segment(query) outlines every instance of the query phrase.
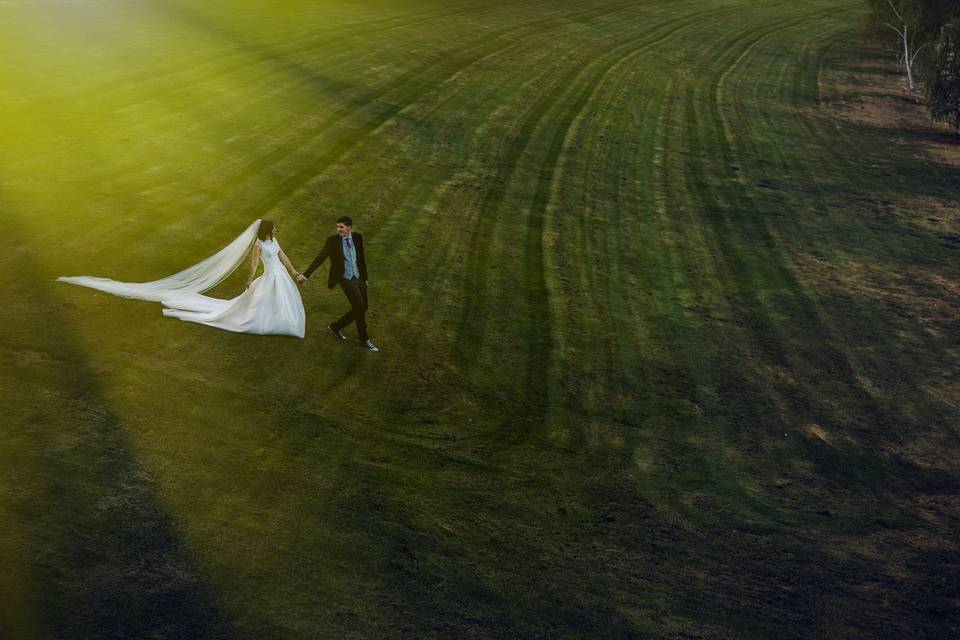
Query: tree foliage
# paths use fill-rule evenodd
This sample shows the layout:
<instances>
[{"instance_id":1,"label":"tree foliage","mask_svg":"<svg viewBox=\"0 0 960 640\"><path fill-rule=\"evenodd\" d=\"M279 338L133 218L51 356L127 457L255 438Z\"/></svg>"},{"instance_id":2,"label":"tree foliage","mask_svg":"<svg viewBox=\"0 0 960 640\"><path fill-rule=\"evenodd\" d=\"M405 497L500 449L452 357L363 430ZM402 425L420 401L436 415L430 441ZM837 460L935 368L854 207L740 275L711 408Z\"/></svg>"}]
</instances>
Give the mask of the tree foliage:
<instances>
[{"instance_id":1,"label":"tree foliage","mask_svg":"<svg viewBox=\"0 0 960 640\"><path fill-rule=\"evenodd\" d=\"M958 134L960 134L960 18L942 28L935 55L926 84L928 105L934 118L950 122Z\"/></svg>"},{"instance_id":2,"label":"tree foliage","mask_svg":"<svg viewBox=\"0 0 960 640\"><path fill-rule=\"evenodd\" d=\"M957 68L960 63L957 58L960 17L960 0L867 0L870 7L867 19L867 32L869 39L894 49L900 67L904 69L907 79L907 85L912 94L917 95L915 80L921 81L932 116L938 119L951 121L960 130L957 109L957 102L960 91Z\"/></svg>"}]
</instances>

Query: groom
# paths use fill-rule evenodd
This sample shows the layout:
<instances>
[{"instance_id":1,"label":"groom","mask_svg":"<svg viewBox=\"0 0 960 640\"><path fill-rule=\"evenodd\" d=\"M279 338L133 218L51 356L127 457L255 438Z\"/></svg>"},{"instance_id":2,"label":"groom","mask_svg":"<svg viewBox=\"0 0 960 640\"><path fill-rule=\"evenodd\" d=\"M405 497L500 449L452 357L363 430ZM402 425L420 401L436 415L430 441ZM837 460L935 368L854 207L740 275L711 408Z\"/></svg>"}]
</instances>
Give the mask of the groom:
<instances>
[{"instance_id":1,"label":"groom","mask_svg":"<svg viewBox=\"0 0 960 640\"><path fill-rule=\"evenodd\" d=\"M352 308L338 320L327 326L337 338L343 340L347 339L340 331L355 320L361 345L373 353L380 350L368 337L365 315L368 306L367 287L367 272L363 239L362 234L352 232L352 218L344 216L337 220L337 233L328 237L322 250L303 274L298 277L298 282L303 283L329 256L330 264L328 286L331 290L339 283Z\"/></svg>"}]
</instances>

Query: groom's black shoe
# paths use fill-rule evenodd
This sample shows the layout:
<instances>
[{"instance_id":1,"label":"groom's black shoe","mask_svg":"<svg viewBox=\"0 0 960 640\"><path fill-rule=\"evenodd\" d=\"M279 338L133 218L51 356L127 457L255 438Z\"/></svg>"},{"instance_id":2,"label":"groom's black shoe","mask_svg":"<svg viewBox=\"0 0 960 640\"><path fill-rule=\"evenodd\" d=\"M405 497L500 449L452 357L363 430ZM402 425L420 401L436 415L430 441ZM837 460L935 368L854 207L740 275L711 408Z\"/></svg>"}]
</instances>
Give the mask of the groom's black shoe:
<instances>
[{"instance_id":1,"label":"groom's black shoe","mask_svg":"<svg viewBox=\"0 0 960 640\"><path fill-rule=\"evenodd\" d=\"M338 339L345 340L347 339L333 323L327 325L330 330Z\"/></svg>"}]
</instances>

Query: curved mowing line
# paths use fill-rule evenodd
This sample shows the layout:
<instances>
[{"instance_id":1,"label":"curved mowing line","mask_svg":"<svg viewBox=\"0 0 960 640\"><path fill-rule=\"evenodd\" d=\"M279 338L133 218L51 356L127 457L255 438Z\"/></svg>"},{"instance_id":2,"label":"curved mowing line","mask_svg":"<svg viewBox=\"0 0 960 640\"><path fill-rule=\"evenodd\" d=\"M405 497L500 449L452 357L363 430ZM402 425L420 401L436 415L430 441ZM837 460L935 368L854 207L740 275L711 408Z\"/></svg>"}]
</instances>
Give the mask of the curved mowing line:
<instances>
[{"instance_id":1,"label":"curved mowing line","mask_svg":"<svg viewBox=\"0 0 960 640\"><path fill-rule=\"evenodd\" d=\"M304 67L304 63L293 61L289 63L284 62L290 55L305 51L312 51L326 48L331 42L326 41L320 45L310 45L291 52L285 51L279 54L272 54L266 55L267 62L275 66L279 66L286 70L292 64L300 73L297 81L275 89L267 94L267 97L303 84L318 80L330 83L330 89L341 88L338 84L312 70ZM263 58L264 55L260 49L254 45L240 41L235 36L232 40L235 49L243 53L234 52L224 57L231 59L235 58L239 55L252 55ZM164 104L180 96L189 95L195 92L198 86L217 81L213 78L201 84L193 83L178 91L164 93ZM121 171L117 173L105 175L100 179L119 179L140 174L144 171L140 168L134 168ZM157 139L157 126L160 121L153 119L142 124L143 127L150 127L150 135L151 139ZM216 95L205 100L191 104L210 104L222 99L222 95ZM205 23L200 25L208 31L214 31L218 37L225 37ZM172 126L178 135L182 135L184 131L175 121ZM234 66L238 69L245 69L245 62L241 60ZM275 72L267 70L260 74L259 78L265 77ZM124 110L133 108L147 101L125 106ZM236 106L234 111L245 108L247 103ZM348 59L351 52L346 52L340 59ZM453 12L439 16L444 17L464 12ZM127 132L137 131L138 127L128 127ZM573 16L589 13L588 11L569 14ZM223 118L223 112L217 111L218 116ZM171 114L170 119L175 119L177 114ZM224 74L224 69L219 69L220 75ZM377 30L368 30L376 34ZM346 36L341 39L346 39L353 36ZM203 125L198 123L195 128ZM183 111L181 107L177 112Z\"/></svg>"},{"instance_id":2,"label":"curved mowing line","mask_svg":"<svg viewBox=\"0 0 960 640\"><path fill-rule=\"evenodd\" d=\"M363 99L371 100L407 83L415 76L450 59L435 54L432 60L375 89ZM286 155L292 155L296 151L284 152L290 145L279 145L270 153L261 157L240 174L226 181L221 190L230 189L234 183L258 172L261 165L276 164L274 158ZM298 144L301 148L307 145L325 131L353 112L358 111L367 106L366 104L353 104L341 109L325 120L323 125L312 129L311 136ZM531 31L541 24L549 23L558 19L552 17L530 23L526 23L503 32L494 40L501 39L512 32ZM457 47L458 53L491 43L490 37L477 38L470 44ZM598 13L596 8L586 11L579 11L560 18L564 19L574 16L580 16ZM308 73L307 81L318 79L316 75ZM613 5L616 7L607 13L621 9L623 5ZM599 14L604 15L602 8Z\"/></svg>"},{"instance_id":3,"label":"curved mowing line","mask_svg":"<svg viewBox=\"0 0 960 640\"><path fill-rule=\"evenodd\" d=\"M299 79L325 79L318 70L307 67L308 62L296 59L303 54L315 54L310 61L326 49L365 34L379 34L396 29L442 20L450 16L465 13L476 13L476 9L461 10L416 20L387 29L371 29L364 32L355 32L333 40L327 40L317 43L317 35L306 36L303 40L310 40L309 44L291 49L285 48L275 52L266 45L255 42L249 42L232 33L220 34L214 26L196 17L191 22L197 27L208 33L213 33L221 40L229 42L232 47L242 55L252 56L261 62L265 62L288 74L292 73ZM354 51L337 46L334 50L341 54L339 59L349 59ZM238 69L246 70L246 61L240 60L234 67ZM218 69L220 76L232 69ZM264 76L276 73L276 69L264 72ZM496 9L485 7L485 11L493 13ZM357 46L367 46L367 42L360 42ZM330 58L324 57L324 63L330 62ZM229 57L236 57L236 53Z\"/></svg>"},{"instance_id":4,"label":"curved mowing line","mask_svg":"<svg viewBox=\"0 0 960 640\"><path fill-rule=\"evenodd\" d=\"M558 17L554 16L523 24L502 32L492 40L488 37L478 38L465 46L458 47L454 53L461 54L446 58L436 57L373 91L367 98L371 100L403 86L412 84L412 80L431 68L454 69L449 78L479 61L522 43L524 37L539 34L542 26L577 18L601 19L633 5L621 2L575 12ZM279 183L265 195L253 202L243 205L242 210L259 215L263 210L292 195L295 190L330 166L370 133L404 110L406 105L395 104L362 127L358 136L353 132L354 138L335 142L319 159ZM238 181L244 180L262 171L264 167L279 163L283 158L297 153L298 149L289 145L281 145L273 152L261 156L238 175L230 176L212 193L222 193L234 187ZM300 143L300 147L308 146L326 131L353 113L368 108L366 104L347 106L312 131L312 135L305 141ZM492 50L487 47L512 35L510 42ZM465 50L480 49L479 55L462 57ZM429 90L430 85L420 85L421 89L413 99Z\"/></svg>"},{"instance_id":5,"label":"curved mowing line","mask_svg":"<svg viewBox=\"0 0 960 640\"><path fill-rule=\"evenodd\" d=\"M815 292L798 280L797 285L805 291L810 308L804 311L817 317L825 335L830 337L829 344L842 352L853 373L857 391L863 401L875 403L884 401L885 397L862 380L870 380L870 375L863 373L870 369L855 349L845 348L841 331L824 311ZM827 129L816 124L812 118L806 117L801 113L795 113L793 117L777 124L812 140L817 140L822 153L837 166L849 166L849 160L840 153L839 148L850 148L854 142L845 129ZM789 163L784 157L784 164L795 174L804 176L804 183L811 186L809 196L829 219L836 220L827 198L819 186L818 173L807 163L801 160ZM818 97L826 59L834 45L841 40L849 40L852 30L841 27L825 38L817 54L817 64L808 81L814 92ZM801 225L796 225L796 231L802 235L803 243L810 247L823 247L824 254L829 254L832 249ZM806 95L801 77L791 85L791 93L785 97L796 109L803 106L800 96ZM844 225L856 225L858 235L875 238L879 235L869 226L861 223L854 217L845 216L843 220ZM858 321L874 327L880 327L879 318L874 314L861 314ZM843 172L851 191L856 191L856 186L849 182L849 172ZM884 330L876 329L868 333L877 336L886 335ZM891 349L895 348L896 342L889 338L885 344Z\"/></svg>"},{"instance_id":6,"label":"curved mowing line","mask_svg":"<svg viewBox=\"0 0 960 640\"><path fill-rule=\"evenodd\" d=\"M734 61L727 66L716 81L711 87L710 94L711 110L715 120L719 123L724 139L722 143L722 148L726 154L724 159L729 160L732 156L732 149L734 145L729 128L719 108L723 93L723 86L730 73L739 66L742 60L753 51L755 47L765 40L777 34L804 23L823 17L841 12L843 9L832 8L816 12L808 16L791 21L773 30L763 34L748 44Z\"/></svg>"},{"instance_id":7,"label":"curved mowing line","mask_svg":"<svg viewBox=\"0 0 960 640\"><path fill-rule=\"evenodd\" d=\"M709 111L713 121L716 134L716 140L724 163L731 163L735 160L731 140L732 136L719 108L723 82L729 74L756 45L760 42L805 21L811 20L821 15L822 11L798 20L787 20L746 43L746 45L736 50L736 56L734 60L726 65L720 75L710 86L707 92L709 96ZM692 107L693 93L688 93L688 100L689 106L687 118L690 131L695 133L697 129L695 111ZM696 174L702 186L706 186L707 180L699 154L694 154ZM741 42L750 36L737 39L729 45L728 51L733 49ZM727 54L721 54L721 58Z\"/></svg>"},{"instance_id":8,"label":"curved mowing line","mask_svg":"<svg viewBox=\"0 0 960 640\"><path fill-rule=\"evenodd\" d=\"M701 199L706 219L714 229L715 236L723 250L718 258L732 276L726 284L744 304L732 306L732 310L751 331L757 344L763 347L766 354L779 364L790 367L789 353L776 320L766 311L767 307L749 283L756 277L769 278L771 273L775 276L774 281L783 284L798 303L793 309L813 332L821 335L828 329L794 276L785 266L782 255L763 215L756 207L742 183L738 181L722 191L732 198L731 204L746 214L731 220L727 207L718 206L705 197ZM717 99L717 82L710 87L710 111L714 124L717 143L725 163L736 160L721 116ZM826 10L799 20L794 20L763 34L748 44L744 51L752 49L758 41L806 22L812 21L837 10ZM703 164L697 159L690 163L693 192L700 193L708 181ZM692 141L698 139L696 120L692 94L688 94L687 119ZM745 231L752 232L751 237L757 242L744 249L734 239ZM836 362L845 362L843 377L852 381L852 370L844 357ZM780 252L780 260L757 260L758 251L765 251L768 258ZM742 51L730 66L735 66L745 57ZM762 262L764 268L758 271L757 261ZM730 67L717 81L722 81Z\"/></svg>"},{"instance_id":9,"label":"curved mowing line","mask_svg":"<svg viewBox=\"0 0 960 640\"><path fill-rule=\"evenodd\" d=\"M460 358L468 367L476 360L486 325L487 291L483 284L487 277L494 224L482 212L491 213L499 208L506 195L506 185L539 122L555 100L587 70L589 66L569 73L537 107L527 119L517 136L512 141L493 187L483 202L471 248L472 259L468 263L465 291L466 304L459 324L457 341L461 351ZM621 54L627 49L630 55L664 42L686 27L698 23L706 17L731 11L737 8L727 8L704 10L665 22L640 42L633 41L618 45L603 55L603 59ZM539 308L549 313L542 267L543 252L542 245L543 216L553 180L553 168L544 168L538 181L537 209L532 222L535 229L539 230L539 239L532 238L528 250L534 260L540 260L540 276L533 279L543 287L534 290L540 298ZM587 84L600 82L604 72L617 63L615 59L593 76ZM532 347L538 353L545 350L545 340ZM551 162L555 164L561 149L555 149ZM547 329L549 343L552 350L552 329ZM590 91L582 93L584 102L589 99ZM565 130L559 139L561 144L566 134ZM528 273L535 270L535 266L529 266ZM542 368L538 376L543 376Z\"/></svg>"},{"instance_id":10,"label":"curved mowing line","mask_svg":"<svg viewBox=\"0 0 960 640\"><path fill-rule=\"evenodd\" d=\"M683 345L696 345L695 335L691 324L679 322L680 318L676 317L674 313L662 312L661 316L666 319L666 325L669 329L670 333L675 335L675 339L666 342ZM663 141L669 134L669 130L664 123L671 119L669 115L672 101L669 97L664 97L667 113L660 115L657 139L662 141L655 144L655 148L661 148L666 149L670 146L668 141ZM688 373L695 381L706 381L707 373L699 363L689 361L686 368ZM661 262L669 260L670 252L663 252L649 257L655 257ZM658 206L662 216L666 216L667 208L662 201ZM667 267L663 272L670 273L679 273L675 267ZM735 46L742 38L738 38L730 46ZM754 504L755 508L762 509L764 505ZM685 316L682 307L676 307ZM691 347L694 351L697 347ZM630 459L624 462L629 463ZM615 286L611 282L611 287Z\"/></svg>"},{"instance_id":11,"label":"curved mowing line","mask_svg":"<svg viewBox=\"0 0 960 640\"><path fill-rule=\"evenodd\" d=\"M653 177L647 173L654 165L650 156L643 152L649 148L636 138L637 128L642 131L651 123L660 123L654 128L662 131L666 97L672 93L672 84L668 83L663 91L640 90L633 86L642 64L654 57L652 53L642 57L631 55L618 62L592 92L589 103L576 117L564 141L558 177L553 179L550 200L569 195L571 191L562 189L565 176L593 176L598 171L607 178L581 185L575 181L575 190L582 193L582 211L597 212L588 195L599 189L599 209L605 211L604 226L629 232L638 206L653 209L653 202L640 203L636 193L624 187L644 181L652 185ZM647 273L631 269L621 248L626 244L628 254L634 254L638 248L631 239L626 240L613 233L600 233L601 242L597 243L587 226L588 215L570 216L573 225L579 222L577 248L563 251L565 259L553 254L553 262L546 272L568 273L598 255L597 247L602 245L603 273L587 267L577 273L583 282L565 293L561 284L550 287L551 307L559 317L563 317L563 300L579 300L577 307L589 309L587 315L598 320L600 328L616 326L616 330L581 336L588 344L583 350L597 355L596 362L585 376L590 385L610 390L615 398L644 397L652 384L642 376L646 369L637 370L637 364L650 355L637 352L633 345L640 320L649 316L634 310L630 300L635 284L626 282L623 274ZM626 410L627 420L639 425L642 420L637 414L641 403L618 407L607 398L594 406L584 393L567 394L567 402L579 415L610 416L621 423ZM613 113L603 137L589 136L591 120ZM620 454L630 457L635 448L630 439L636 437L637 429L628 429L621 432L625 439ZM581 165L576 167L575 155L565 153L570 145L579 145L585 155ZM557 227L557 210L548 206L547 210ZM578 324L574 318L567 316L566 326ZM568 427L579 429L575 421L569 421Z\"/></svg>"},{"instance_id":12,"label":"curved mowing line","mask_svg":"<svg viewBox=\"0 0 960 640\"><path fill-rule=\"evenodd\" d=\"M836 331L812 295L787 267L786 253L783 244L771 231L762 213L752 201L742 183L737 183L728 190L736 206L749 215L739 216L734 225L725 211L717 211L717 219L712 220L717 238L726 249L725 262L730 273L735 274L731 288L756 313L750 314L741 309L736 309L744 325L767 356L788 366L798 377L802 374L806 381L795 401L794 392L781 399L790 404L798 401L801 410L823 412L820 393L834 398L840 385L845 398L843 411L876 405L877 398L857 379L858 366L855 351L843 348L843 336ZM789 294L789 302L785 307L793 318L789 333L801 337L805 347L793 350L786 342L782 325L765 310L764 301L742 285L743 281L749 282L751 277L777 285ZM757 243L745 248L735 241L735 227L752 232L751 239ZM806 168L807 181L815 184L813 172ZM718 129L716 134L721 145L728 140ZM796 360L802 360L806 366L795 367ZM798 117L802 128L811 125ZM832 143L836 143L835 133L831 131Z\"/></svg>"},{"instance_id":13,"label":"curved mowing line","mask_svg":"<svg viewBox=\"0 0 960 640\"><path fill-rule=\"evenodd\" d=\"M330 84L329 90L343 90L342 86L310 69L304 67L304 63L294 61L288 64L284 61L289 55L285 52L280 54L266 54L266 61L274 66L280 66L286 70L292 64L300 73L296 82L290 83L272 91L267 95L273 95L310 82L322 81ZM235 48L243 53L231 53L227 58L235 58L239 55L253 56L263 58L264 54L256 46L245 43L238 44L234 37L233 43ZM192 95L200 85L216 82L216 79L211 79L199 84L193 83L178 91L164 93L165 103L184 95ZM108 175L102 179L118 179L142 173L142 169L135 168ZM158 138L156 128L160 121L153 119L144 123L144 127L150 127L150 136L154 139ZM216 95L205 100L191 104L210 104L222 99L222 95ZM327 42L320 46L311 46L302 48L303 51L325 48ZM266 69L257 78L265 77L275 72ZM238 69L245 69L245 62L241 60L234 66ZM183 129L178 128L175 121L173 126L178 134L182 135ZM125 106L124 110L132 108L147 101ZM233 111L243 109L247 104L239 104ZM340 59L349 59L350 53L346 52ZM128 131L136 131L138 127L128 128ZM175 118L176 114L171 114L170 118ZM220 69L220 76L225 71ZM217 114L222 117L222 112Z\"/></svg>"},{"instance_id":14,"label":"curved mowing line","mask_svg":"<svg viewBox=\"0 0 960 640\"><path fill-rule=\"evenodd\" d=\"M308 30L293 40L285 33L285 48L280 54L288 58L299 54L319 52L331 48L340 51L344 49L338 45L360 36L388 32L451 16L475 12L476 7L439 14L424 12L418 15L427 17L412 18L409 14L393 18L344 25L326 33ZM236 49L229 51L217 48L222 54L206 58L200 63L191 66L191 70L199 69L243 56L246 50L266 46L256 42L243 42L231 31L220 29L202 17L180 5L173 11L167 11L172 15L187 16L186 20L180 20L192 25L197 31L208 34L217 41L230 40ZM91 89L98 97L110 95L119 92L135 91L139 93L144 85L148 86L182 73L182 69L178 68L164 73L148 72L114 80L121 85L113 89ZM235 66L238 70L243 68L244 63L241 59ZM219 68L219 75L227 71ZM385 25L374 27L379 22Z\"/></svg>"},{"instance_id":15,"label":"curved mowing line","mask_svg":"<svg viewBox=\"0 0 960 640\"><path fill-rule=\"evenodd\" d=\"M634 42L634 44L635 44L635 43Z\"/></svg>"},{"instance_id":16,"label":"curved mowing line","mask_svg":"<svg viewBox=\"0 0 960 640\"><path fill-rule=\"evenodd\" d=\"M585 108L593 101L600 88L614 71L647 51L651 47L661 43L672 37L682 26L660 38L633 50L619 58L614 58L600 65L590 78L582 83L587 90L580 90L572 105L563 108L563 116L556 127L540 172L529 212L524 270L525 287L531 307L542 312L547 320L538 326L536 336L529 339L527 371L525 389L527 406L542 406L544 412L549 405L550 381L553 371L553 323L546 279L543 242L544 220L547 208L551 199L560 156L566 148L574 122L578 121ZM742 7L732 7L719 10L701 12L697 17L707 14L712 18Z\"/></svg>"},{"instance_id":17,"label":"curved mowing line","mask_svg":"<svg viewBox=\"0 0 960 640\"><path fill-rule=\"evenodd\" d=\"M449 283L449 278L452 273L460 273L455 260L445 259L440 250L441 242L435 242L427 245L426 249L417 249L417 262L421 264L428 263L432 265L429 270L433 290L443 290L443 283ZM431 199L434 203L430 210L437 210L443 194L449 185L447 181L449 174L443 178L433 175L427 177L421 176L418 182L433 185L428 189L417 189L417 200L413 203L405 200L402 207L408 211L412 208L421 208L419 204ZM529 80L523 78L522 82L510 82L484 83L484 95L494 94L500 91L511 94L516 93L517 86L528 84ZM405 313L407 317L423 317L425 307L432 299L425 295L418 304L406 307ZM491 101L480 98L475 92L470 94L470 104L487 106L492 105ZM418 121L429 120L429 115L444 103L436 103L424 114L418 114ZM471 384L451 370L446 374L456 376L462 388L470 388ZM421 340L426 340L426 332L420 331L411 348L416 351ZM445 99L445 102L452 100L465 93L465 89L461 87ZM400 144L408 138L414 136L416 132L410 132L403 138L391 142L391 147ZM475 110L471 114L474 121L478 120L485 121L486 117ZM389 155L389 148L382 150L383 155ZM475 138L480 135L479 131L471 136ZM548 53L544 52L542 57L549 57ZM462 97L458 103L465 104ZM391 218L394 214L388 214L387 219ZM415 395L416 389L409 390ZM444 331L442 339L447 335ZM399 206L390 211L396 211ZM375 231L371 237L376 236ZM516 74L511 78L517 78Z\"/></svg>"},{"instance_id":18,"label":"curved mowing line","mask_svg":"<svg viewBox=\"0 0 960 640\"><path fill-rule=\"evenodd\" d=\"M673 85L663 92L641 93L628 87L635 74L628 72L621 74L615 93L610 99L608 110L626 112L638 108L637 122L631 122L631 117L624 118L620 128L621 143L611 146L606 166L615 179L607 181L607 201L612 204L612 220L627 233L608 235L604 253L610 266L599 280L597 289L602 292L597 306L605 326L614 328L603 342L606 361L604 386L615 390L622 404L605 403L604 409L617 421L623 442L610 456L611 461L618 460L623 468L634 468L638 451L644 447L642 426L649 415L655 393L654 373L643 363L656 361L656 355L639 346L646 340L652 341L653 330L643 301L649 295L650 287L647 275L640 266L644 243L637 241L646 235L638 231L642 226L640 211L650 211L655 205L637 191L637 186L645 177L648 185L653 185L654 165L651 159L643 159L644 149L649 150L634 133L633 128L653 127ZM693 349L697 350L697 336L691 336ZM645 105L635 106L639 96L643 96Z\"/></svg>"},{"instance_id":19,"label":"curved mowing line","mask_svg":"<svg viewBox=\"0 0 960 640\"><path fill-rule=\"evenodd\" d=\"M824 16L841 11L836 9L830 9L790 23L772 33L766 34L749 45L710 89L710 111L718 135L717 140L725 159L732 162L735 158L735 154L733 150L732 133L720 109L721 85L732 68L737 65L759 42L775 34L794 27L804 22L808 22ZM745 223L750 223L753 228L760 233L760 240L763 246L769 246L774 247L775 243L765 218L761 215L745 216L746 220L737 220L737 226L742 229ZM746 193L741 182L730 191L738 205L749 210L756 210L752 200ZM791 275L788 271L784 281L791 285L796 284ZM728 217L724 216L724 222L729 225L730 221Z\"/></svg>"},{"instance_id":20,"label":"curved mowing line","mask_svg":"<svg viewBox=\"0 0 960 640\"><path fill-rule=\"evenodd\" d=\"M328 151L321 154L318 160L279 183L262 197L242 209L249 213L267 211L278 202L292 195L297 189L329 167L362 139L400 113L408 105L402 104L389 104L375 118L359 127L360 135L332 143ZM466 68L490 56L518 45L515 40L490 50L485 48L470 55L463 56L464 46L447 52L450 56L429 61L409 71L373 92L368 97L371 103L395 89L410 85L414 79L435 68L443 69L444 79L452 77ZM370 106L366 104L359 106L352 106L342 109L314 130L306 145L354 112L362 110ZM502 32L493 42L502 41L505 36L517 33L523 34L521 37L539 32L541 26L556 21L552 18L519 26ZM258 160L240 175L231 179L232 184L261 171L263 166L273 164L280 161L273 156L284 156L278 152ZM428 82L420 84L410 103L428 91L444 82ZM465 46L468 51L490 44L491 37L478 38ZM601 17L623 9L622 4L613 9L595 10L578 13L582 15L596 13Z\"/></svg>"},{"instance_id":21,"label":"curved mowing line","mask_svg":"<svg viewBox=\"0 0 960 640\"><path fill-rule=\"evenodd\" d=\"M364 127L362 137L341 142L322 155L319 162L312 163L309 167L282 182L266 196L255 203L246 205L250 211L259 213L267 200L282 199L292 196L291 185L298 186L338 160L351 147L358 143L364 137L391 118L385 117L380 121L369 123ZM621 3L584 11L580 11L567 15L596 18L610 15L625 8ZM514 39L507 44L491 51L484 51L468 60L469 64L514 46L519 46L519 41ZM539 25L555 23L556 18L548 18L531 23L519 26L512 31L534 31ZM389 86L383 87L377 93L385 93L396 86L403 84L403 79L392 81ZM389 115L394 115L403 109L397 105ZM457 73L461 72L468 64L455 69ZM345 117L348 110L342 110ZM228 220L224 219L224 224L229 224ZM437 62L430 62L432 67Z\"/></svg>"},{"instance_id":22,"label":"curved mowing line","mask_svg":"<svg viewBox=\"0 0 960 640\"><path fill-rule=\"evenodd\" d=\"M422 208L408 201L404 194L414 191L417 183L439 184L439 187L418 190L421 194L415 202L424 202L433 198L438 188L443 191L445 184L444 180L432 176L428 179L423 177L416 181L406 180L406 186L395 200L397 206L391 207L385 217L380 217L375 221L376 227L370 228L371 221L367 221L368 239L377 238L377 230L400 209ZM431 114L440 110L449 102L456 99L466 90L461 88L441 101L432 102L427 110L418 114L418 121L428 120ZM345 375L335 380L320 390L320 395L328 394L340 386L361 364L361 359L352 359L345 370ZM439 266L434 258L433 267L429 271L432 281L436 283L447 277L454 267L449 261L441 261ZM401 138L390 138L382 149L378 147L379 153L384 157L390 157L392 149L402 146L407 140L417 135L415 131L411 131ZM428 304L433 304L433 299L425 295L419 304L406 307L404 314L406 318L423 318L422 310ZM431 339L421 327L410 344L406 348L413 352L419 351L419 345ZM421 263L430 261L439 249L441 243L435 241L427 246L432 249L425 253L421 251L417 253L417 261ZM422 383L413 378L408 393L400 393L399 397L415 398L422 389ZM487 94L496 93L503 84L488 83ZM406 272L403 264L393 263L391 271L395 273ZM471 388L469 381L457 376L458 384L463 388ZM390 282L392 276L388 275L376 278L381 284ZM487 104L475 95L471 99L472 104ZM395 242L392 246L403 246L403 241ZM363 175L369 175L377 169L372 168ZM448 371L447 376L456 376L456 372ZM316 390L307 395L317 396ZM413 107L416 103L412 103L405 108ZM301 400L305 402L308 398L305 395ZM496 55L499 51L489 55Z\"/></svg>"}]
</instances>

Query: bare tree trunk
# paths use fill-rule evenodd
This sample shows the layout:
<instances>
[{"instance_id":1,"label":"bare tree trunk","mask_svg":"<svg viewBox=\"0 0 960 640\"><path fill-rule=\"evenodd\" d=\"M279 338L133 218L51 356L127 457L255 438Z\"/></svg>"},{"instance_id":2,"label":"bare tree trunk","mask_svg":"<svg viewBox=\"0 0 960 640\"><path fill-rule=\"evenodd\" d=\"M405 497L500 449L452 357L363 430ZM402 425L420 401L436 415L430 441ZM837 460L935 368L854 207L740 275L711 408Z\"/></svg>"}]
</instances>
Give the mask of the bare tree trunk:
<instances>
[{"instance_id":1,"label":"bare tree trunk","mask_svg":"<svg viewBox=\"0 0 960 640\"><path fill-rule=\"evenodd\" d=\"M908 45L908 35L907 24L903 23L903 37L904 57L908 82L908 87L911 94L915 96L916 94L913 81L912 72L912 67Z\"/></svg>"},{"instance_id":2,"label":"bare tree trunk","mask_svg":"<svg viewBox=\"0 0 960 640\"><path fill-rule=\"evenodd\" d=\"M897 9L892 0L887 0L902 29L896 27L889 23L883 23L896 32L903 46L903 51L901 59L906 69L908 89L915 100L917 99L917 94L913 78L913 66L920 52L931 43L924 44L911 50L907 20Z\"/></svg>"}]
</instances>

